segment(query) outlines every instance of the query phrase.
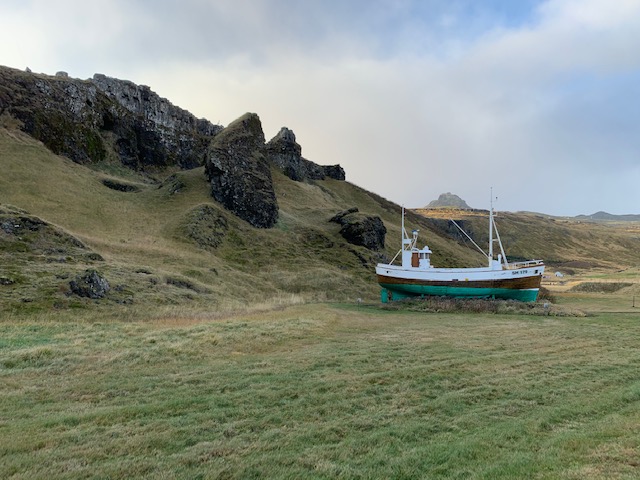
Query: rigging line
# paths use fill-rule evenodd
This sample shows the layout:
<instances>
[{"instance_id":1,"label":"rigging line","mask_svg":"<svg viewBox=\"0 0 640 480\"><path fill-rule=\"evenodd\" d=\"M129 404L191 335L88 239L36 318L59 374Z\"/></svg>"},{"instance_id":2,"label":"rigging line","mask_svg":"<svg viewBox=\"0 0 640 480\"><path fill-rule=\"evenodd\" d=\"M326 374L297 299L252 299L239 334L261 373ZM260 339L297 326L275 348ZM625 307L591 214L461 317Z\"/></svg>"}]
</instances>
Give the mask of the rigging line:
<instances>
[{"instance_id":1,"label":"rigging line","mask_svg":"<svg viewBox=\"0 0 640 480\"><path fill-rule=\"evenodd\" d=\"M488 255L482 248L478 246L474 240L452 219L448 219L469 239L472 243L484 256L488 257Z\"/></svg>"}]
</instances>

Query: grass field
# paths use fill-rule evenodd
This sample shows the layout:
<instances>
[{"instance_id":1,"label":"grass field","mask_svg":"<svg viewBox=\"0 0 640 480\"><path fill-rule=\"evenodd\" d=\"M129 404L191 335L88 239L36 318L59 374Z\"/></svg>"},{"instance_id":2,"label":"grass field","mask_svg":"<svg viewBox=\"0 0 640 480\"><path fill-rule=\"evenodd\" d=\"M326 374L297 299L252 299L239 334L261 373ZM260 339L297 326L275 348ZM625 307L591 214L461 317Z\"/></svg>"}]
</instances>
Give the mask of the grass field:
<instances>
[{"instance_id":1,"label":"grass field","mask_svg":"<svg viewBox=\"0 0 640 480\"><path fill-rule=\"evenodd\" d=\"M91 478L554 478L574 479L639 478L640 470L640 315L620 296L562 294L558 303L591 312L584 318L542 316L387 312L374 305L342 304L309 304L222 315L199 310L174 309L138 311L123 306L96 317L96 313L63 311L33 316L13 315L0 321L0 479Z\"/></svg>"},{"instance_id":2,"label":"grass field","mask_svg":"<svg viewBox=\"0 0 640 480\"><path fill-rule=\"evenodd\" d=\"M501 214L504 240L517 256L545 258L551 272L561 268L565 275L544 280L558 300L551 308L536 306L545 316L522 314L510 307L493 314L480 311L443 313L440 304L429 308L438 313L384 309L375 302L379 294L373 267L382 255L394 256L400 239L400 207L345 181L293 182L274 168L272 172L281 215L274 229L254 229L212 200L202 168L153 178L110 165L81 166L54 155L24 134L0 128L0 329L0 479L155 478L344 478L585 479L640 478L640 294L637 225L591 225L533 215ZM439 266L471 266L484 259L455 238L445 217L430 220L408 211L407 222L421 228ZM378 253L348 243L328 218L352 206L383 219L387 230L387 248ZM69 281L89 267L98 269L113 287L105 298L95 300L71 295ZM484 219L471 216L466 225L482 237ZM125 192L107 187L105 181L129 185L135 189ZM581 316L554 316L556 312L587 312Z\"/></svg>"}]
</instances>

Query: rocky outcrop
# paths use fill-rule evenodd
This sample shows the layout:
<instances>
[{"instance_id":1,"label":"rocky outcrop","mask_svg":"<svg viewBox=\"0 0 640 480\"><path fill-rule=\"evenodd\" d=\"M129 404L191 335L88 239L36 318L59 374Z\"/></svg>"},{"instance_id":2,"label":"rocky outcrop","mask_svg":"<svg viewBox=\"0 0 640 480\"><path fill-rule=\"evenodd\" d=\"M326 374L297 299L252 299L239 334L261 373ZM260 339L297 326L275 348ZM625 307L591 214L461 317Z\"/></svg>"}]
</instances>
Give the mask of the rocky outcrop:
<instances>
[{"instance_id":1,"label":"rocky outcrop","mask_svg":"<svg viewBox=\"0 0 640 480\"><path fill-rule=\"evenodd\" d=\"M281 170L290 178L297 181L312 180L321 180L329 177L344 181L344 171L339 165L329 166L321 166L301 157L301 146L297 143L294 132L284 126L271 141L265 144L264 135L259 117L254 113L247 113L232 123L216 136L209 147L205 162L205 170L211 185L211 195L235 214L257 227L268 228L274 225L278 217L278 208L269 165L273 165Z\"/></svg>"},{"instance_id":2,"label":"rocky outcrop","mask_svg":"<svg viewBox=\"0 0 640 480\"><path fill-rule=\"evenodd\" d=\"M329 221L335 223L343 224L343 218L351 214L359 212L359 210L357 207L353 207L346 210L339 212L330 219Z\"/></svg>"},{"instance_id":3,"label":"rocky outcrop","mask_svg":"<svg viewBox=\"0 0 640 480\"><path fill-rule=\"evenodd\" d=\"M340 234L351 244L363 246L368 249L376 251L384 249L384 245L386 233L386 228L379 216L368 216L358 212L358 207L354 207L347 210L340 212L330 219L330 221L341 225Z\"/></svg>"},{"instance_id":4,"label":"rocky outcrop","mask_svg":"<svg viewBox=\"0 0 640 480\"><path fill-rule=\"evenodd\" d=\"M278 134L265 145L265 154L267 158L290 178L296 181L300 181L308 177L308 173L301 163L301 146L296 142L296 138L294 132L283 126Z\"/></svg>"},{"instance_id":5,"label":"rocky outcrop","mask_svg":"<svg viewBox=\"0 0 640 480\"><path fill-rule=\"evenodd\" d=\"M69 282L69 287L71 293L81 297L86 297L92 299L99 299L105 297L110 289L109 282L95 270L91 269L87 269L82 275L78 275L75 279Z\"/></svg>"},{"instance_id":6,"label":"rocky outcrop","mask_svg":"<svg viewBox=\"0 0 640 480\"><path fill-rule=\"evenodd\" d=\"M339 165L322 166L303 158L294 133L285 127L266 145L258 115L248 113L224 129L173 105L146 86L97 74L90 80L73 79L63 72L52 76L0 67L0 122L8 122L41 141L54 153L66 156L78 163L95 163L118 158L124 166L141 171L162 171L166 167L193 168L205 164L213 197L228 209L256 227L268 228L274 225L279 215L270 169L273 164L294 180L346 179L344 171ZM135 187L105 180L104 186L123 191L135 191Z\"/></svg>"},{"instance_id":7,"label":"rocky outcrop","mask_svg":"<svg viewBox=\"0 0 640 480\"><path fill-rule=\"evenodd\" d=\"M449 192L440 195L438 199L430 202L425 208L448 208L467 209L471 209L463 199L456 195Z\"/></svg>"},{"instance_id":8,"label":"rocky outcrop","mask_svg":"<svg viewBox=\"0 0 640 480\"><path fill-rule=\"evenodd\" d=\"M340 165L322 166L303 158L301 152L301 146L296 142L296 138L294 132L286 127L282 127L278 134L265 145L265 154L266 158L280 169L290 178L296 181L311 180L322 180L328 177L340 180L345 180L345 173Z\"/></svg>"},{"instance_id":9,"label":"rocky outcrop","mask_svg":"<svg viewBox=\"0 0 640 480\"><path fill-rule=\"evenodd\" d=\"M338 164L334 165L327 165L322 167L324 171L325 176L333 179L343 181L346 179L346 175L344 169Z\"/></svg>"},{"instance_id":10,"label":"rocky outcrop","mask_svg":"<svg viewBox=\"0 0 640 480\"><path fill-rule=\"evenodd\" d=\"M101 256L92 251L78 239L61 229L23 210L0 204L0 264L10 264L12 260L11 256L12 252L20 252L24 254L42 259L48 263L71 263L101 260Z\"/></svg>"},{"instance_id":11,"label":"rocky outcrop","mask_svg":"<svg viewBox=\"0 0 640 480\"><path fill-rule=\"evenodd\" d=\"M100 74L95 74L91 81L100 91L126 109L139 122L133 127L134 135L124 136L118 139L116 143L120 157L133 161L148 160L152 163L160 161L166 164L177 165L183 168L192 168L202 165L205 152L211 139L222 130L221 126L213 124L205 119L199 119L187 111L177 107L155 93L146 85L137 85L132 82L113 78ZM146 139L158 142L160 148L147 152Z\"/></svg>"},{"instance_id":12,"label":"rocky outcrop","mask_svg":"<svg viewBox=\"0 0 640 480\"><path fill-rule=\"evenodd\" d=\"M255 227L270 228L276 223L278 216L278 208L269 165L263 153L264 135L259 117L254 113L247 113L232 123L214 138L208 150L205 163L205 171L211 185L211 195L226 208Z\"/></svg>"},{"instance_id":13,"label":"rocky outcrop","mask_svg":"<svg viewBox=\"0 0 640 480\"><path fill-rule=\"evenodd\" d=\"M105 186L110 189L122 192L139 192L140 188L139 186L117 180L112 179L108 178L104 178L101 182Z\"/></svg>"},{"instance_id":14,"label":"rocky outcrop","mask_svg":"<svg viewBox=\"0 0 640 480\"><path fill-rule=\"evenodd\" d=\"M55 153L66 156L78 163L98 162L116 156L125 166L140 170L156 167L177 166L181 168L191 168L201 165L209 142L222 128L173 105L153 92L147 87L97 74L90 80L73 79L65 75L50 76L0 67L0 115L7 115L17 120L22 130L41 141Z\"/></svg>"}]
</instances>

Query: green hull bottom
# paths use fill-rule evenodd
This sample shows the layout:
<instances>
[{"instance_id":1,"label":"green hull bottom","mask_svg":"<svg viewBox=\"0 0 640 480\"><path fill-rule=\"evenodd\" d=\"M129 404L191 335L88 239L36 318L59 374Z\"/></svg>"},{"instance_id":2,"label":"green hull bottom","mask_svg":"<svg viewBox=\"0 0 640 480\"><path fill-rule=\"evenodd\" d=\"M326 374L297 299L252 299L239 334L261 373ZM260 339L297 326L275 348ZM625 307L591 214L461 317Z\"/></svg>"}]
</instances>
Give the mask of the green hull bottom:
<instances>
[{"instance_id":1,"label":"green hull bottom","mask_svg":"<svg viewBox=\"0 0 640 480\"><path fill-rule=\"evenodd\" d=\"M536 301L538 294L538 288L525 290L498 288L479 288L440 286L412 285L408 284L398 285L389 285L381 284L382 289L381 294L381 299L383 303L414 297L435 296L445 296L459 298L491 298L512 299L527 302L532 302Z\"/></svg>"}]
</instances>

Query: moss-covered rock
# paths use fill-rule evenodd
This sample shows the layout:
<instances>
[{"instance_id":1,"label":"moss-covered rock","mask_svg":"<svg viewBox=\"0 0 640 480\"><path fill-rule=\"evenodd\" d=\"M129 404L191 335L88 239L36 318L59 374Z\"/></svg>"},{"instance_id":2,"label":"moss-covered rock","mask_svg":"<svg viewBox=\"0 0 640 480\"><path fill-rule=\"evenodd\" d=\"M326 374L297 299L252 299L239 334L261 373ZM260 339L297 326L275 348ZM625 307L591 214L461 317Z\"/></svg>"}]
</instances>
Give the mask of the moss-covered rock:
<instances>
[{"instance_id":1,"label":"moss-covered rock","mask_svg":"<svg viewBox=\"0 0 640 480\"><path fill-rule=\"evenodd\" d=\"M278 207L269 165L262 151L264 144L264 135L259 117L254 113L247 113L232 123L214 138L208 152L205 165L206 173L211 185L211 195L226 208L255 227L269 228L275 225L278 217Z\"/></svg>"},{"instance_id":2,"label":"moss-covered rock","mask_svg":"<svg viewBox=\"0 0 640 480\"><path fill-rule=\"evenodd\" d=\"M215 249L221 245L229 228L226 218L216 209L209 205L200 205L192 210L188 215L184 228L186 236L200 247L204 249L211 250Z\"/></svg>"},{"instance_id":3,"label":"moss-covered rock","mask_svg":"<svg viewBox=\"0 0 640 480\"><path fill-rule=\"evenodd\" d=\"M330 219L330 221L341 225L340 234L351 244L362 246L370 250L378 251L384 249L386 232L387 232L383 222L379 216L372 216L363 214L359 212L357 207L354 207L338 213Z\"/></svg>"},{"instance_id":4,"label":"moss-covered rock","mask_svg":"<svg viewBox=\"0 0 640 480\"><path fill-rule=\"evenodd\" d=\"M75 279L69 282L70 293L81 297L85 297L93 299L97 299L104 298L110 290L110 285L106 278L99 274L96 270L88 269L82 275L78 275Z\"/></svg>"},{"instance_id":5,"label":"moss-covered rock","mask_svg":"<svg viewBox=\"0 0 640 480\"><path fill-rule=\"evenodd\" d=\"M23 253L30 257L37 257L49 262L83 261L88 253L93 253L80 240L59 228L48 223L41 219L22 210L0 205L0 261L4 256L8 260L13 253Z\"/></svg>"}]
</instances>

